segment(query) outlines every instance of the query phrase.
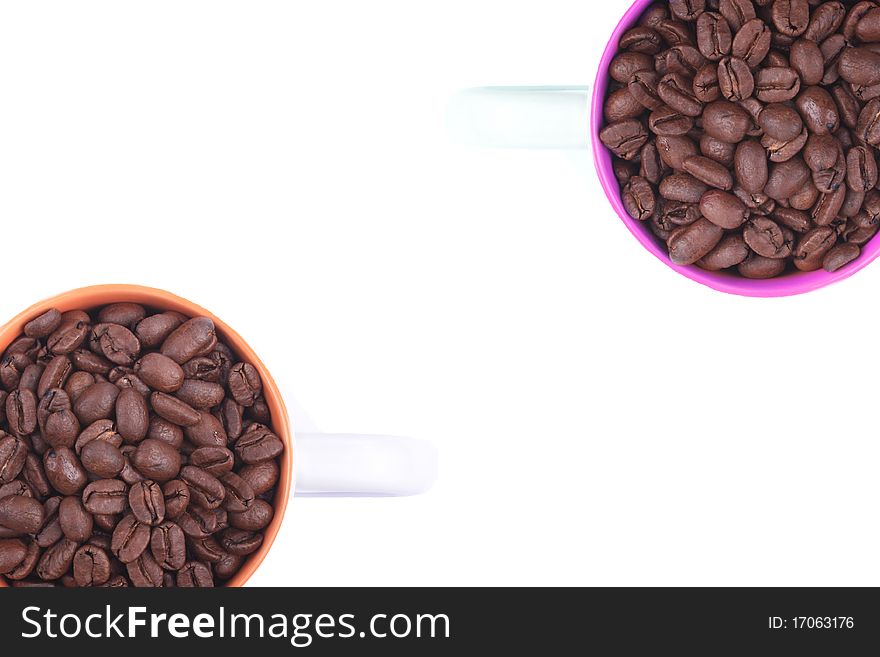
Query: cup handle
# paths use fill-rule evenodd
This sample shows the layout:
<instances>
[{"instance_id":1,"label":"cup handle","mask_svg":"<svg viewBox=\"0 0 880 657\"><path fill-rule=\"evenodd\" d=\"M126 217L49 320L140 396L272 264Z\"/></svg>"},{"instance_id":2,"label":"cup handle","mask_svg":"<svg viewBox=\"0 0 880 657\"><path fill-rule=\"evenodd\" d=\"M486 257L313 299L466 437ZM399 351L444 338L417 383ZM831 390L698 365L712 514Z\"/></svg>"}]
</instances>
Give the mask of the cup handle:
<instances>
[{"instance_id":1,"label":"cup handle","mask_svg":"<svg viewBox=\"0 0 880 657\"><path fill-rule=\"evenodd\" d=\"M456 94L450 102L447 114L447 128L453 142L466 145L495 148L555 149L589 149L589 86L526 86L521 87L484 87L467 89Z\"/></svg>"},{"instance_id":2,"label":"cup handle","mask_svg":"<svg viewBox=\"0 0 880 657\"><path fill-rule=\"evenodd\" d=\"M430 489L437 477L438 462L436 449L429 443L416 439L391 436L309 433L295 435L294 459L296 466L296 495L316 497L376 497L407 496L423 493Z\"/></svg>"}]
</instances>

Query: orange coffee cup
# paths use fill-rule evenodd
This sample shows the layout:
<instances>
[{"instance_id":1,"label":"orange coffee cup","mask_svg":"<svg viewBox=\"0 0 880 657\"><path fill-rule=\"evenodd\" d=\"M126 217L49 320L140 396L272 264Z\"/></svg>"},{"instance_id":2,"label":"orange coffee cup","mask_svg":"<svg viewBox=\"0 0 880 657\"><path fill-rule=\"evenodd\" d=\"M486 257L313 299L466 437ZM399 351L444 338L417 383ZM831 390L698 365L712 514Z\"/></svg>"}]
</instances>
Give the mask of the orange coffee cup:
<instances>
[{"instance_id":1,"label":"orange coffee cup","mask_svg":"<svg viewBox=\"0 0 880 657\"><path fill-rule=\"evenodd\" d=\"M0 328L0 354L21 334L26 323L52 308L56 308L63 312L80 309L86 310L109 304L121 302L132 302L163 311L176 311L189 316L206 316L213 320L219 337L244 361L251 363L258 370L262 380L264 397L271 413L273 430L283 443L285 448L280 458L280 472L274 502L274 517L264 532L264 539L260 548L248 558L241 568L225 585L232 587L240 587L251 577L269 552L283 521L293 481L293 453L292 434L286 407L276 384L269 371L250 346L232 329L212 313L192 302L162 290L133 285L114 284L94 286L73 290L42 301L22 312ZM0 576L0 587L9 586Z\"/></svg>"}]
</instances>

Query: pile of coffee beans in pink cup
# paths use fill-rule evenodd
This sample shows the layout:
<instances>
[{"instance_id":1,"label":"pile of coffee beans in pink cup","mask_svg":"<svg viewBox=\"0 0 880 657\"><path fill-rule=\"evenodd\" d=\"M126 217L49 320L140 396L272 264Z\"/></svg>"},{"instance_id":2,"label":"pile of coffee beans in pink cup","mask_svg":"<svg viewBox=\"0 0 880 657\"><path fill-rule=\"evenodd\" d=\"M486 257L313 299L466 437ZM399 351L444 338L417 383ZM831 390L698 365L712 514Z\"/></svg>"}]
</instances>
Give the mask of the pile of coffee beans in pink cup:
<instances>
[{"instance_id":1,"label":"pile of coffee beans in pink cup","mask_svg":"<svg viewBox=\"0 0 880 657\"><path fill-rule=\"evenodd\" d=\"M773 278L792 271L837 270L859 258L863 247L880 229L880 197L877 156L880 139L880 5L871 2L820 2L808 0L671 0L650 5L636 26L623 33L608 71L611 81L605 103L600 140L613 154L613 166L627 213L636 220L646 222L657 239L665 243L671 262L756 279Z\"/></svg>"}]
</instances>

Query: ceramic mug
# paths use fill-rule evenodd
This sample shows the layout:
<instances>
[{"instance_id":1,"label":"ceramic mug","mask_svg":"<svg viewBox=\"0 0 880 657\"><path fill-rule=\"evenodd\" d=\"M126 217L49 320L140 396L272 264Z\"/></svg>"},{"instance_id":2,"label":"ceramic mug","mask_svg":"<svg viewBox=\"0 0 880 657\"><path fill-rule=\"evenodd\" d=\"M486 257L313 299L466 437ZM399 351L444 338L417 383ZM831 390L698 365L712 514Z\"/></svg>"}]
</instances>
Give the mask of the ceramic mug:
<instances>
[{"instance_id":1,"label":"ceramic mug","mask_svg":"<svg viewBox=\"0 0 880 657\"><path fill-rule=\"evenodd\" d=\"M283 521L290 494L315 497L361 496L374 497L413 495L427 491L436 479L437 457L432 446L422 441L402 437L305 433L294 433L284 400L270 372L250 346L232 329L220 319L200 306L166 291L134 285L102 285L73 290L42 301L24 311L0 328L0 354L22 333L26 323L52 308L61 310L90 309L113 303L134 302L159 311L176 311L189 316L206 316L213 320L219 337L243 360L252 364L261 376L264 396L271 413L273 430L284 444L275 499L273 520L264 531L264 539L260 549L249 557L242 567L225 585L239 588L252 576L270 550ZM0 588L8 585L0 576Z\"/></svg>"},{"instance_id":2,"label":"ceramic mug","mask_svg":"<svg viewBox=\"0 0 880 657\"><path fill-rule=\"evenodd\" d=\"M805 293L845 279L865 267L880 255L880 234L863 246L859 258L836 271L789 272L779 277L766 280L747 279L731 273L706 271L694 265L682 266L672 262L664 245L653 235L648 224L631 218L623 206L619 185L613 171L611 153L600 141L599 132L604 125L603 106L609 83L608 68L617 51L619 40L623 33L637 25L640 17L655 0L636 0L625 13L611 35L600 60L592 95L588 87L489 87L464 90L453 99L448 116L449 128L455 142L492 147L569 149L574 148L592 148L596 170L609 204L641 245L670 268L694 281L723 292L752 297L778 297Z\"/></svg>"}]
</instances>

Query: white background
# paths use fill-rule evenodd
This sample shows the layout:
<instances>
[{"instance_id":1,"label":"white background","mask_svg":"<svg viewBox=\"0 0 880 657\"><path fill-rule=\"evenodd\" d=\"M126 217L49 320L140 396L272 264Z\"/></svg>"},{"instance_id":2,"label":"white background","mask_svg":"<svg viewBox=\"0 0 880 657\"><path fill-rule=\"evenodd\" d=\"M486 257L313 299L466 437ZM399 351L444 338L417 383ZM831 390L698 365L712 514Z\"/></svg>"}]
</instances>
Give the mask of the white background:
<instances>
[{"instance_id":1,"label":"white background","mask_svg":"<svg viewBox=\"0 0 880 657\"><path fill-rule=\"evenodd\" d=\"M587 153L492 152L448 145L443 120L449 98L462 87L489 84L590 84L601 49L627 2L459 0L441 2L328 0L317 2L112 2L3 3L0 13L0 205L4 278L0 316L5 319L42 297L88 283L129 282L163 287L205 305L239 330L269 365L288 397L296 397L325 431L411 434L434 442L442 452L441 481L427 497L405 499L295 500L268 560L252 580L253 585L397 585L878 584L878 443L875 433L879 264L841 284L797 298L764 301L724 296L682 278L645 253L604 202Z\"/></svg>"}]
</instances>

